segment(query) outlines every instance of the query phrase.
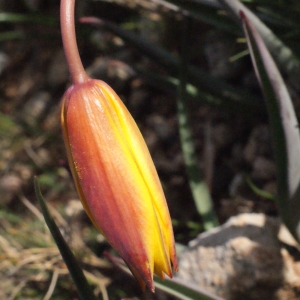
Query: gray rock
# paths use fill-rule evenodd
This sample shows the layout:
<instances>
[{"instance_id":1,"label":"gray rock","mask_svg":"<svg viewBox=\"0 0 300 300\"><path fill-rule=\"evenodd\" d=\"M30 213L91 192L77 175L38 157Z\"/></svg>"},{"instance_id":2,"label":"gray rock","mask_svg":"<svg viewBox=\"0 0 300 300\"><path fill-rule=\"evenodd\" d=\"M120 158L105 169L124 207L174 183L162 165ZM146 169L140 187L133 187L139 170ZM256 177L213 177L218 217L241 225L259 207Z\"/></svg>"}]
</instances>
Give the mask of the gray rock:
<instances>
[{"instance_id":1,"label":"gray rock","mask_svg":"<svg viewBox=\"0 0 300 300\"><path fill-rule=\"evenodd\" d=\"M242 214L238 216L230 218L229 221L222 226L208 232L201 234L194 240L190 242L188 248L180 256L178 277L187 281L195 283L201 287L226 299L260 300L299 299L300 295L300 265L280 243L278 238L278 234L280 227L279 219L268 217L262 214Z\"/></svg>"}]
</instances>

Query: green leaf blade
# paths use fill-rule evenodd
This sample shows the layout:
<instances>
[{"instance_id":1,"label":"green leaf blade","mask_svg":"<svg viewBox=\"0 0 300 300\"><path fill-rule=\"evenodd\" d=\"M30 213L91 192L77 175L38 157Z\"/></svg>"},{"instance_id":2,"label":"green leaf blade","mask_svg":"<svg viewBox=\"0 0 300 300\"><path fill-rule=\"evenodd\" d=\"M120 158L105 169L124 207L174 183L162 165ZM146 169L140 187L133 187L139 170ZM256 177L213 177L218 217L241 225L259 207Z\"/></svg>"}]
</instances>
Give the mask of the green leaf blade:
<instances>
[{"instance_id":1,"label":"green leaf blade","mask_svg":"<svg viewBox=\"0 0 300 300\"><path fill-rule=\"evenodd\" d=\"M243 12L241 12L245 34L256 74L259 81L266 100L269 114L270 124L273 134L274 151L277 168L278 186L278 195L277 197L279 212L285 224L296 239L300 241L300 232L298 232L298 226L300 218L300 200L290 201L298 188L300 180L300 162L299 158L300 150L300 138L298 124L293 105L285 84L264 42L255 28Z\"/></svg>"},{"instance_id":2,"label":"green leaf blade","mask_svg":"<svg viewBox=\"0 0 300 300\"><path fill-rule=\"evenodd\" d=\"M81 300L97 300L91 289L75 257L65 241L49 211L46 203L41 193L38 181L36 177L34 179L34 184L35 192L47 225L68 268L79 294Z\"/></svg>"}]
</instances>

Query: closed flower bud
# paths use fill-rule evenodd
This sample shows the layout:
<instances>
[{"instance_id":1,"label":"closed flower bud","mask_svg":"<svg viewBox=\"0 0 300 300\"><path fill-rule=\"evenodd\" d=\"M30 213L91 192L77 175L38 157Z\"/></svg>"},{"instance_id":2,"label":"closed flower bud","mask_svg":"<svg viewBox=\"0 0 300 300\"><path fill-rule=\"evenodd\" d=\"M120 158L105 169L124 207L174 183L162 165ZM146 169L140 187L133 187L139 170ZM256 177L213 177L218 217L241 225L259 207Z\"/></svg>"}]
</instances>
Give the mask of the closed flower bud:
<instances>
[{"instance_id":1,"label":"closed flower bud","mask_svg":"<svg viewBox=\"0 0 300 300\"><path fill-rule=\"evenodd\" d=\"M87 213L95 226L107 239L124 260L143 287L147 286L154 292L153 273L164 279L164 273L172 278L172 266L177 271L177 264L172 226L164 194L155 168L144 140L135 122L121 100L113 90L103 81L90 79L84 71L79 59L79 55L74 52L74 46L78 54L75 38L68 29L74 25L74 21L70 23L66 15L70 15L70 10L74 9L74 0L62 0L61 12L63 41L74 84L68 89L63 98L61 119L63 131L69 162L80 198Z\"/></svg>"},{"instance_id":2,"label":"closed flower bud","mask_svg":"<svg viewBox=\"0 0 300 300\"><path fill-rule=\"evenodd\" d=\"M163 279L165 273L171 277L172 273L170 262L177 268L173 235L170 217L164 195L153 163L146 145L136 124L120 99L108 85L99 80L89 80L83 83L72 86L66 93L63 99L62 124L70 163L78 191L86 211L94 224L104 235L112 246L118 251L140 282L144 282L153 290L152 276L154 272Z\"/></svg>"}]
</instances>

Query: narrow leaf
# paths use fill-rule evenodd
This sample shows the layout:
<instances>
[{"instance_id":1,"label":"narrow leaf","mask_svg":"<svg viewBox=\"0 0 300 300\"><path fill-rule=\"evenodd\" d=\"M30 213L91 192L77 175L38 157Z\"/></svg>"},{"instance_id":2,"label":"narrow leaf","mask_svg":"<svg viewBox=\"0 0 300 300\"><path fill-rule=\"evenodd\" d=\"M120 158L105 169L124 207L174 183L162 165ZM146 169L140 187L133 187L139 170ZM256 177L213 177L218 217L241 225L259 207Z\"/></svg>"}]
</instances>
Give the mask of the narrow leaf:
<instances>
[{"instance_id":1,"label":"narrow leaf","mask_svg":"<svg viewBox=\"0 0 300 300\"><path fill-rule=\"evenodd\" d=\"M0 22L6 22L17 23L22 22L33 23L49 25L55 25L58 23L58 19L48 16L43 15L45 14L20 14L14 13L0 12Z\"/></svg>"},{"instance_id":2,"label":"narrow leaf","mask_svg":"<svg viewBox=\"0 0 300 300\"><path fill-rule=\"evenodd\" d=\"M291 200L297 190L300 180L300 162L299 158L300 150L300 140L298 124L293 105L284 82L271 56L258 32L243 12L241 13L245 33L253 64L267 103L271 128L273 132L273 142L278 175L278 203L279 211L285 224L295 237L300 241L300 235L297 228L299 220L300 202L299 197L297 203L292 203Z\"/></svg>"},{"instance_id":3,"label":"narrow leaf","mask_svg":"<svg viewBox=\"0 0 300 300\"><path fill-rule=\"evenodd\" d=\"M253 13L243 4L238 0L218 0L235 18L240 23L240 11L243 11L256 29L260 35L269 50L282 70L284 70L288 75L291 83L299 90L300 88L299 81L300 83L300 62L299 58L295 56L291 49L287 46Z\"/></svg>"},{"instance_id":4,"label":"narrow leaf","mask_svg":"<svg viewBox=\"0 0 300 300\"><path fill-rule=\"evenodd\" d=\"M160 278L156 277L154 279L156 287L161 290L171 295L178 297L179 299L186 300L224 300L224 299L210 293L190 283L185 282L182 280L177 278L171 279L165 279L163 282Z\"/></svg>"},{"instance_id":5,"label":"narrow leaf","mask_svg":"<svg viewBox=\"0 0 300 300\"><path fill-rule=\"evenodd\" d=\"M181 59L179 77L180 75L180 83L178 88L177 107L179 130L181 145L187 173L190 187L197 210L202 219L204 228L205 230L209 230L220 225L214 210L214 206L211 197L210 192L205 181L204 176L198 166L197 159L196 149L191 125L189 121L189 109L187 99L187 76L188 54L187 47L189 38L188 31L190 23L188 17L182 20L181 30L182 28L181 37Z\"/></svg>"},{"instance_id":6,"label":"narrow leaf","mask_svg":"<svg viewBox=\"0 0 300 300\"><path fill-rule=\"evenodd\" d=\"M75 257L65 241L49 211L45 201L41 193L38 181L36 177L34 179L34 184L35 192L41 208L44 217L47 225L54 239L65 262L68 268L79 294L81 300L97 300L91 289Z\"/></svg>"},{"instance_id":7,"label":"narrow leaf","mask_svg":"<svg viewBox=\"0 0 300 300\"><path fill-rule=\"evenodd\" d=\"M213 1L201 0L184 0L186 1L178 0L167 0L171 3L176 6L180 13L181 13L181 17L187 14L187 13L193 18L215 27L230 34L240 34L241 29L226 16L219 14L219 10L223 7L217 0ZM164 2L161 2L161 6L165 4ZM155 2L158 0L150 0Z\"/></svg>"},{"instance_id":8,"label":"narrow leaf","mask_svg":"<svg viewBox=\"0 0 300 300\"><path fill-rule=\"evenodd\" d=\"M188 82L196 86L200 89L217 97L229 105L238 105L247 110L257 113L265 111L262 104L257 97L250 94L243 89L237 88L219 79L215 78L201 69L190 64L187 69ZM133 46L143 54L149 57L162 66L171 74L177 77L180 63L179 59L157 44L154 45L147 40L134 33L123 29L110 22L93 17L85 17L80 19L82 23L88 23L97 26L114 33L115 34Z\"/></svg>"},{"instance_id":9,"label":"narrow leaf","mask_svg":"<svg viewBox=\"0 0 300 300\"><path fill-rule=\"evenodd\" d=\"M245 107L237 103L232 102L230 103L222 100L221 98L201 89L201 90L194 85L190 84L186 84L186 96L188 101L195 101L200 104L207 104L211 106L215 106L232 112L232 110L236 111L236 112L249 115L249 111L245 109ZM180 82L177 78L170 76L161 75L141 69L134 69L140 78L141 76L150 86L154 86L167 92L175 96L175 94L179 87Z\"/></svg>"},{"instance_id":10,"label":"narrow leaf","mask_svg":"<svg viewBox=\"0 0 300 300\"><path fill-rule=\"evenodd\" d=\"M195 285L187 282L178 278L174 278L172 279L166 278L162 280L156 276L154 276L154 280L156 288L161 290L168 294L176 297L181 300L225 300L218 296L214 295ZM117 257L107 254L108 259L119 268L128 274L132 276L132 274L124 262L124 261Z\"/></svg>"},{"instance_id":11,"label":"narrow leaf","mask_svg":"<svg viewBox=\"0 0 300 300\"><path fill-rule=\"evenodd\" d=\"M274 200L275 200L275 196L272 194L262 189L261 189L254 184L251 180L249 176L246 176L245 178L247 183L253 192L259 196L267 199Z\"/></svg>"}]
</instances>

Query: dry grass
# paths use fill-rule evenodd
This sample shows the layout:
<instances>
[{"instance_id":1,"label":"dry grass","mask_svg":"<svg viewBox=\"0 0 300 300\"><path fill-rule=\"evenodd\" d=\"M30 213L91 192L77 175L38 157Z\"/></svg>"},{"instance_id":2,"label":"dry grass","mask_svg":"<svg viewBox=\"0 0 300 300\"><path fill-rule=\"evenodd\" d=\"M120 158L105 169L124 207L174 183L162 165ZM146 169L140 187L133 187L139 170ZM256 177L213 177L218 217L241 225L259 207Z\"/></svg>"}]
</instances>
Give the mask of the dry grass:
<instances>
[{"instance_id":1,"label":"dry grass","mask_svg":"<svg viewBox=\"0 0 300 300\"><path fill-rule=\"evenodd\" d=\"M20 197L20 200L28 210L27 217L24 219L10 213L2 211L4 215L1 219L0 226L0 299L5 299L9 300L18 299L61 299L60 293L68 292L70 300L73 293L76 300L75 288L69 275L68 271L54 242L49 231L45 226L43 218L38 209L31 204L25 197ZM88 249L80 237L72 231L68 239L72 240L72 248L81 262L84 266L86 276L94 288L96 294L102 293L103 299L108 299L107 295L106 286L110 283L110 279L101 275L101 269L106 268L108 264L94 255L92 251ZM67 232L67 223L61 214L50 205L52 214L55 217L56 221L62 232Z\"/></svg>"}]
</instances>

